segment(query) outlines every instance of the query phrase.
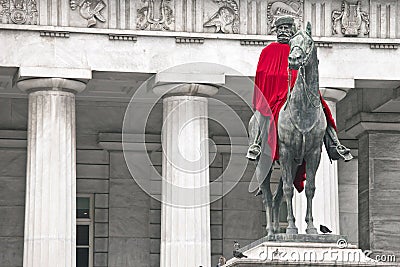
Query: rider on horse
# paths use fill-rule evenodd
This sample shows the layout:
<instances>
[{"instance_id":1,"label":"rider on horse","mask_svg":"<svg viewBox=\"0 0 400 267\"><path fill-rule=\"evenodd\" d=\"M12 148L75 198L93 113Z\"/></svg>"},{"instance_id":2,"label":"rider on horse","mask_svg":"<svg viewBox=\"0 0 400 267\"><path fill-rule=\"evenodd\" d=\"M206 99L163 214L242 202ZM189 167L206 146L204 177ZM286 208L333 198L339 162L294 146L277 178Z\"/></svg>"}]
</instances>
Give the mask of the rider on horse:
<instances>
[{"instance_id":1,"label":"rider on horse","mask_svg":"<svg viewBox=\"0 0 400 267\"><path fill-rule=\"evenodd\" d=\"M271 161L279 160L279 153L274 138L278 135L275 133L268 133L270 128L271 116L274 120L275 128L276 129L279 113L286 100L288 92L288 87L293 88L297 77L297 70L288 70L288 59L290 48L288 43L294 32L294 18L286 15L277 19L275 23L277 34L277 42L273 42L263 49L260 55L256 73L253 100L253 106L255 112L249 123L249 139L250 145L246 157L251 160L259 160L260 154L267 153L271 155ZM337 160L341 158L347 161L353 159L349 149L342 145L337 137L336 126L329 107L321 96L320 97L328 124L324 139L326 149L331 160ZM299 192L303 189L303 181L296 180L294 185ZM304 172L298 174L304 177ZM262 142L264 140L269 140L266 142ZM265 146L267 142L269 146ZM259 162L259 165L264 163ZM270 172L270 169L265 172Z\"/></svg>"}]
</instances>

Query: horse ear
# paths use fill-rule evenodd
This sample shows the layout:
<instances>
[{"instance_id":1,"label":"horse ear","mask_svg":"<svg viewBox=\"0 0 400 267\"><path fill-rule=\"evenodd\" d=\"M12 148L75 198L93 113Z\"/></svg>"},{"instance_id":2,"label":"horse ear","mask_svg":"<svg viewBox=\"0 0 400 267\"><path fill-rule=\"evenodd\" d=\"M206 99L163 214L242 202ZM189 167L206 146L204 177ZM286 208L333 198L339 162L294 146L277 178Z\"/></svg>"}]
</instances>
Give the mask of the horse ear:
<instances>
[{"instance_id":1,"label":"horse ear","mask_svg":"<svg viewBox=\"0 0 400 267\"><path fill-rule=\"evenodd\" d=\"M295 35L298 31L299 30L296 24L294 24L294 26L292 28L293 35Z\"/></svg>"},{"instance_id":2,"label":"horse ear","mask_svg":"<svg viewBox=\"0 0 400 267\"><path fill-rule=\"evenodd\" d=\"M311 36L312 34L312 30L311 23L309 22L307 22L306 32Z\"/></svg>"}]
</instances>

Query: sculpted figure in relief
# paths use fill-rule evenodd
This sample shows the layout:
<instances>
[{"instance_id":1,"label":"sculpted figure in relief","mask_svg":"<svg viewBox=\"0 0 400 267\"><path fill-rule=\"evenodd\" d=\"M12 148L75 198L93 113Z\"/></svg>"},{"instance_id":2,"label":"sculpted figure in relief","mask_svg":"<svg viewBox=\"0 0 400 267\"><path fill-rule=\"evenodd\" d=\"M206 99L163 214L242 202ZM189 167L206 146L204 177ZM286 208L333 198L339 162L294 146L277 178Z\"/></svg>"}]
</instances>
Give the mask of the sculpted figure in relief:
<instances>
[{"instance_id":1,"label":"sculpted figure in relief","mask_svg":"<svg viewBox=\"0 0 400 267\"><path fill-rule=\"evenodd\" d=\"M267 16L269 27L269 34L276 32L276 20L280 18L280 17L289 16L293 17L294 21L298 27L301 27L303 23L303 4L304 0L283 0L281 1L275 1L268 4L267 11Z\"/></svg>"},{"instance_id":2,"label":"sculpted figure in relief","mask_svg":"<svg viewBox=\"0 0 400 267\"><path fill-rule=\"evenodd\" d=\"M34 0L0 0L0 23L28 24L32 25L37 24L38 13L36 1Z\"/></svg>"},{"instance_id":3,"label":"sculpted figure in relief","mask_svg":"<svg viewBox=\"0 0 400 267\"><path fill-rule=\"evenodd\" d=\"M87 27L91 27L96 25L98 20L101 22L105 22L106 18L101 14L101 10L103 10L106 6L106 4L101 0L70 0L70 6L72 10L77 10L75 9L79 8L79 13L81 17L87 20Z\"/></svg>"},{"instance_id":4,"label":"sculpted figure in relief","mask_svg":"<svg viewBox=\"0 0 400 267\"><path fill-rule=\"evenodd\" d=\"M158 3L154 0L141 0L146 5L137 11L137 30L172 30L173 28L174 21L172 8L168 5L172 0L162 0Z\"/></svg>"},{"instance_id":5,"label":"sculpted figure in relief","mask_svg":"<svg viewBox=\"0 0 400 267\"><path fill-rule=\"evenodd\" d=\"M215 33L239 33L239 9L238 5L235 1L231 0L214 0L220 7L217 12L212 15L204 24L203 27L215 27Z\"/></svg>"},{"instance_id":6,"label":"sculpted figure in relief","mask_svg":"<svg viewBox=\"0 0 400 267\"><path fill-rule=\"evenodd\" d=\"M332 13L332 33L337 35L337 25L340 20L341 26L341 31L344 36L351 37L355 37L359 35L361 31L362 22L366 23L365 24L365 30L364 35L369 35L369 26L370 22L369 19L369 15L365 12L361 10L361 2L359 1L355 4L350 4L344 0L342 3L341 11L334 10Z\"/></svg>"}]
</instances>

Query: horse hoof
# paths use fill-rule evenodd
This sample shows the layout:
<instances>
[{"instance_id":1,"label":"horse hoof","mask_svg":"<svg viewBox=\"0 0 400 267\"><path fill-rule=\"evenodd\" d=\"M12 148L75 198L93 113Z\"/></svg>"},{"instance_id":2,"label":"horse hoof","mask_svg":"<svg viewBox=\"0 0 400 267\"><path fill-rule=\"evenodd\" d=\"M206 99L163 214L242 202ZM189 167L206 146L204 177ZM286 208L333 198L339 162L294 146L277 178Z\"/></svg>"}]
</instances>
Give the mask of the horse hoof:
<instances>
[{"instance_id":1,"label":"horse hoof","mask_svg":"<svg viewBox=\"0 0 400 267\"><path fill-rule=\"evenodd\" d=\"M275 234L274 233L274 232L272 228L268 228L266 229L267 233L268 238L269 237Z\"/></svg>"},{"instance_id":2,"label":"horse hoof","mask_svg":"<svg viewBox=\"0 0 400 267\"><path fill-rule=\"evenodd\" d=\"M287 228L286 230L286 234L298 234L298 228L294 227L295 228Z\"/></svg>"},{"instance_id":3,"label":"horse hoof","mask_svg":"<svg viewBox=\"0 0 400 267\"><path fill-rule=\"evenodd\" d=\"M267 237L273 237L275 234L272 232L268 232L267 235Z\"/></svg>"},{"instance_id":4,"label":"horse hoof","mask_svg":"<svg viewBox=\"0 0 400 267\"><path fill-rule=\"evenodd\" d=\"M315 228L308 228L310 229L306 229L306 233L309 234L318 234L317 229Z\"/></svg>"}]
</instances>

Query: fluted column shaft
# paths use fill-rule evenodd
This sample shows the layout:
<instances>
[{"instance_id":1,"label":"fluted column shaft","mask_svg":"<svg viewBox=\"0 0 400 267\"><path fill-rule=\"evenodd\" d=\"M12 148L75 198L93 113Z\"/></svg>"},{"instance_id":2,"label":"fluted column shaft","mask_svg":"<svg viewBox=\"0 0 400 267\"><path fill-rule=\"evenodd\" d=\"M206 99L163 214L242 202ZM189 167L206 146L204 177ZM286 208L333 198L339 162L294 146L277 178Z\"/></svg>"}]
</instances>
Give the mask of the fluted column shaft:
<instances>
[{"instance_id":1,"label":"fluted column shaft","mask_svg":"<svg viewBox=\"0 0 400 267\"><path fill-rule=\"evenodd\" d=\"M29 95L27 162L26 198L25 217L24 248L23 267L70 267L76 265L76 151L75 128L75 96L73 92L61 91L65 89L75 90L84 87L83 83L72 81L72 86L64 79L37 79L29 81L22 81L17 84L23 90L34 89ZM37 89L41 83L44 90Z\"/></svg>"},{"instance_id":2,"label":"fluted column shaft","mask_svg":"<svg viewBox=\"0 0 400 267\"><path fill-rule=\"evenodd\" d=\"M339 221L339 206L338 183L338 168L337 161L333 161L331 162L324 146L323 147L320 164L316 175L320 178L316 180L316 186L318 189L315 194L314 216L317 227L321 224L329 227L334 232L332 233L340 234ZM336 118L336 103L328 99L326 102L330 108L330 109L335 120Z\"/></svg>"},{"instance_id":3,"label":"fluted column shaft","mask_svg":"<svg viewBox=\"0 0 400 267\"><path fill-rule=\"evenodd\" d=\"M161 246L161 267L178 266L211 266L210 212L209 173L208 128L208 98L198 96L168 96L163 101L163 109L164 123L162 131L163 163L162 211Z\"/></svg>"}]
</instances>

